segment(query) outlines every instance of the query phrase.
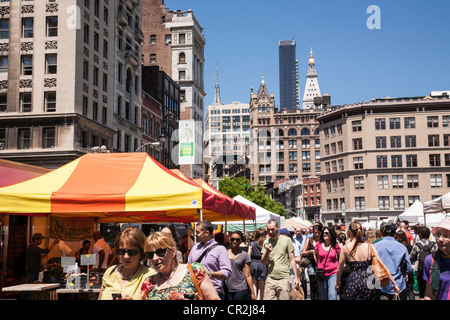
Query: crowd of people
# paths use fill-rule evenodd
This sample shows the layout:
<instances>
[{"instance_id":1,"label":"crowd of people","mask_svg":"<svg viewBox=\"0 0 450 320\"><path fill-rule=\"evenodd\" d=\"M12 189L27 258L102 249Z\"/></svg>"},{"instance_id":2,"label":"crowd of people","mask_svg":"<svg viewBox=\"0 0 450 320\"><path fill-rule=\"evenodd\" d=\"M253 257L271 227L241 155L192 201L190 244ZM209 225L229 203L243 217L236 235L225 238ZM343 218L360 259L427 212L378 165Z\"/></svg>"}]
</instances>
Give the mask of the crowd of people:
<instances>
[{"instance_id":1,"label":"crowd of people","mask_svg":"<svg viewBox=\"0 0 450 320\"><path fill-rule=\"evenodd\" d=\"M209 221L200 221L195 228L196 245L190 246L190 236L186 234L180 242L175 228L169 224L147 236L138 228L129 226L122 229L116 238L113 249L105 242L99 232L94 234L94 251L98 256L96 268L104 271L101 288L98 298L102 300L122 299L127 300L301 300L308 299L314 300L414 300L417 291L420 300L449 300L450 272L450 218L445 218L433 229L418 225L411 227L404 221L397 223L386 222L381 224L379 230L365 229L359 222L352 222L345 231L340 225L324 226L318 221L312 227L280 228L276 220L269 220L264 228L245 234L239 231L215 234L213 224ZM35 256L51 249L58 241L53 242L47 250L38 248L43 236L38 234L33 237L29 252L29 280L36 279ZM87 240L76 254L76 259L90 250L91 242ZM375 269L375 261L379 269Z\"/></svg>"}]
</instances>

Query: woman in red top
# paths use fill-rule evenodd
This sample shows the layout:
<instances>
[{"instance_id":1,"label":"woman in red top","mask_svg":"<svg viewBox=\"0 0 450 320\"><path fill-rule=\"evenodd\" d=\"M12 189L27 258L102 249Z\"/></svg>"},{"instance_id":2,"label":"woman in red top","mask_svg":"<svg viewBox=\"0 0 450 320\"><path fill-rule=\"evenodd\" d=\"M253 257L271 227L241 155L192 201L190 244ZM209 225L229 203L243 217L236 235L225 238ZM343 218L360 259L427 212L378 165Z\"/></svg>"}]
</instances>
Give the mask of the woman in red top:
<instances>
[{"instance_id":1,"label":"woman in red top","mask_svg":"<svg viewBox=\"0 0 450 320\"><path fill-rule=\"evenodd\" d=\"M316 260L318 261L317 265L317 269L324 268L324 276L322 280L318 280L318 284L321 296L321 300L337 300L337 293L335 289L337 268L339 264L339 253L341 249L339 244L337 242L337 237L333 227L324 227L320 240L315 247L315 252Z\"/></svg>"}]
</instances>

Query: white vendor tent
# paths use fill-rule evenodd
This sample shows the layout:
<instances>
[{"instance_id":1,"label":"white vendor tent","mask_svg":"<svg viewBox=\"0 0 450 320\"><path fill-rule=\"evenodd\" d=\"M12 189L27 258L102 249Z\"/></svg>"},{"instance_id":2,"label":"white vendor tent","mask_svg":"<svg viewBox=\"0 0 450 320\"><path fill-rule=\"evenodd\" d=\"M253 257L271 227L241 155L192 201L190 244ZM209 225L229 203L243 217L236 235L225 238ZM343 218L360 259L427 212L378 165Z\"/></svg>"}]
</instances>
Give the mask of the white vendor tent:
<instances>
[{"instance_id":1,"label":"white vendor tent","mask_svg":"<svg viewBox=\"0 0 450 320\"><path fill-rule=\"evenodd\" d=\"M447 193L442 196L427 202L424 202L424 212L425 214L429 214L440 213L450 211L450 193Z\"/></svg>"},{"instance_id":2,"label":"white vendor tent","mask_svg":"<svg viewBox=\"0 0 450 320\"><path fill-rule=\"evenodd\" d=\"M401 221L405 220L409 221L410 225L412 225L418 223L421 218L423 221L424 215L424 205L418 200L416 200L410 207L397 217Z\"/></svg>"},{"instance_id":3,"label":"white vendor tent","mask_svg":"<svg viewBox=\"0 0 450 320\"><path fill-rule=\"evenodd\" d=\"M255 223L257 229L264 227L269 220L273 219L277 220L280 225L280 215L276 214L257 205L244 197L240 195L236 195L233 199L247 205L254 207L256 211L256 220L245 220L245 231L255 231ZM238 220L234 221L226 221L227 227L227 231L233 231L237 230L244 231L243 222ZM213 224L220 225L225 225L225 221L212 221Z\"/></svg>"},{"instance_id":4,"label":"white vendor tent","mask_svg":"<svg viewBox=\"0 0 450 320\"><path fill-rule=\"evenodd\" d=\"M289 219L284 222L284 227L286 228L291 227L295 228L298 226L302 227L303 228L308 228L313 225L308 221L302 219L298 217L294 217L290 219Z\"/></svg>"}]
</instances>

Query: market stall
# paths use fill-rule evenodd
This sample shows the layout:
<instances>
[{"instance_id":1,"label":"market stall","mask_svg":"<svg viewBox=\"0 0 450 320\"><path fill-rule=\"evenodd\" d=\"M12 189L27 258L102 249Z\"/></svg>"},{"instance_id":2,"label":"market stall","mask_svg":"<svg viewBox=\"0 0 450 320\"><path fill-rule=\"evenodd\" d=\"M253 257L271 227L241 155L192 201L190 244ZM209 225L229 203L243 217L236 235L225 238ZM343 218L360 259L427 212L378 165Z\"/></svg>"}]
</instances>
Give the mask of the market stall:
<instances>
[{"instance_id":1,"label":"market stall","mask_svg":"<svg viewBox=\"0 0 450 320\"><path fill-rule=\"evenodd\" d=\"M183 179L164 167L145 153L113 153L111 154L87 154L61 167L34 179L11 186L0 188L0 214L25 214L37 216L49 215L67 217L95 217L98 223L107 222L194 222L204 219L213 221L219 219L240 220L246 218L254 219L255 213L251 211L246 217L240 212L234 212L228 199L219 196Z\"/></svg>"}]
</instances>

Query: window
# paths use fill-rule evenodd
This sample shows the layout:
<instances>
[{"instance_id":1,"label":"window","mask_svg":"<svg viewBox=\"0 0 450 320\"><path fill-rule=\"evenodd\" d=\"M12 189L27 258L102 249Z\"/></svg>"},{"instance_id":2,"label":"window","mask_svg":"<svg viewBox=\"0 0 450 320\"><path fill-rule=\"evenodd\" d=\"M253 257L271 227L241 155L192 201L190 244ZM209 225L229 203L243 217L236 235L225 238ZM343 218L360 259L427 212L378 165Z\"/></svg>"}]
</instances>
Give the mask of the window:
<instances>
[{"instance_id":1,"label":"window","mask_svg":"<svg viewBox=\"0 0 450 320\"><path fill-rule=\"evenodd\" d=\"M364 210L365 208L365 197L355 197L355 209L358 210Z\"/></svg>"},{"instance_id":2,"label":"window","mask_svg":"<svg viewBox=\"0 0 450 320\"><path fill-rule=\"evenodd\" d=\"M387 168L387 156L385 155L381 155L376 157L377 164L377 168Z\"/></svg>"},{"instance_id":3,"label":"window","mask_svg":"<svg viewBox=\"0 0 450 320\"><path fill-rule=\"evenodd\" d=\"M107 121L107 109L106 107L102 107L102 124L105 125L106 125Z\"/></svg>"},{"instance_id":4,"label":"window","mask_svg":"<svg viewBox=\"0 0 450 320\"><path fill-rule=\"evenodd\" d=\"M378 189L388 189L389 186L388 177L387 175L378 175L377 177L378 185Z\"/></svg>"},{"instance_id":5,"label":"window","mask_svg":"<svg viewBox=\"0 0 450 320\"><path fill-rule=\"evenodd\" d=\"M109 25L108 24L108 19L109 13L107 8L105 7L104 6L103 15L103 21L105 26Z\"/></svg>"},{"instance_id":6,"label":"window","mask_svg":"<svg viewBox=\"0 0 450 320\"><path fill-rule=\"evenodd\" d=\"M404 184L403 179L403 175L393 175L392 178L392 187L396 189L401 188L403 188Z\"/></svg>"},{"instance_id":7,"label":"window","mask_svg":"<svg viewBox=\"0 0 450 320\"><path fill-rule=\"evenodd\" d=\"M444 156L445 162L445 166L450 166L450 154L445 154Z\"/></svg>"},{"instance_id":8,"label":"window","mask_svg":"<svg viewBox=\"0 0 450 320\"><path fill-rule=\"evenodd\" d=\"M450 127L450 116L446 115L444 115L443 117L442 115L443 127Z\"/></svg>"},{"instance_id":9,"label":"window","mask_svg":"<svg viewBox=\"0 0 450 320\"><path fill-rule=\"evenodd\" d=\"M430 154L429 157L429 163L430 167L435 167L440 166L440 154Z\"/></svg>"},{"instance_id":10,"label":"window","mask_svg":"<svg viewBox=\"0 0 450 320\"><path fill-rule=\"evenodd\" d=\"M179 34L179 44L185 44L185 38L186 40L185 34Z\"/></svg>"},{"instance_id":11,"label":"window","mask_svg":"<svg viewBox=\"0 0 450 320\"><path fill-rule=\"evenodd\" d=\"M352 121L352 131L355 132L362 131L362 125L361 120L356 120L358 121Z\"/></svg>"},{"instance_id":12,"label":"window","mask_svg":"<svg viewBox=\"0 0 450 320\"><path fill-rule=\"evenodd\" d=\"M386 141L386 137L384 136L380 136L382 137L376 137L376 148L379 149L386 148L387 146Z\"/></svg>"},{"instance_id":13,"label":"window","mask_svg":"<svg viewBox=\"0 0 450 320\"><path fill-rule=\"evenodd\" d=\"M302 171L305 172L310 172L311 170L311 164L309 163L303 163L302 166Z\"/></svg>"},{"instance_id":14,"label":"window","mask_svg":"<svg viewBox=\"0 0 450 320\"><path fill-rule=\"evenodd\" d=\"M89 27L86 23L84 26L83 33L84 43L89 45Z\"/></svg>"},{"instance_id":15,"label":"window","mask_svg":"<svg viewBox=\"0 0 450 320\"><path fill-rule=\"evenodd\" d=\"M353 160L354 165L354 169L363 169L363 157L354 157Z\"/></svg>"},{"instance_id":16,"label":"window","mask_svg":"<svg viewBox=\"0 0 450 320\"><path fill-rule=\"evenodd\" d=\"M380 196L378 197L379 209L389 209L390 205L389 202L389 197L387 196Z\"/></svg>"},{"instance_id":17,"label":"window","mask_svg":"<svg viewBox=\"0 0 450 320\"><path fill-rule=\"evenodd\" d=\"M56 135L56 131L54 127L51 127L47 128L43 128L43 134L42 147L45 148L54 148L55 146Z\"/></svg>"},{"instance_id":18,"label":"window","mask_svg":"<svg viewBox=\"0 0 450 320\"><path fill-rule=\"evenodd\" d=\"M417 159L417 155L406 155L406 166L409 167L416 167L418 166Z\"/></svg>"},{"instance_id":19,"label":"window","mask_svg":"<svg viewBox=\"0 0 450 320\"><path fill-rule=\"evenodd\" d=\"M156 54L150 54L150 63L157 63L156 58Z\"/></svg>"},{"instance_id":20,"label":"window","mask_svg":"<svg viewBox=\"0 0 450 320\"><path fill-rule=\"evenodd\" d=\"M431 174L430 177L430 183L432 188L442 188L442 175L440 174Z\"/></svg>"},{"instance_id":21,"label":"window","mask_svg":"<svg viewBox=\"0 0 450 320\"><path fill-rule=\"evenodd\" d=\"M46 20L46 36L49 37L54 37L58 36L58 17L47 17Z\"/></svg>"},{"instance_id":22,"label":"window","mask_svg":"<svg viewBox=\"0 0 450 320\"><path fill-rule=\"evenodd\" d=\"M31 129L27 128L20 128L22 129L18 129L18 143L17 145L18 149L29 149L31 145Z\"/></svg>"},{"instance_id":23,"label":"window","mask_svg":"<svg viewBox=\"0 0 450 320\"><path fill-rule=\"evenodd\" d=\"M57 54L46 54L46 74L56 74L57 72Z\"/></svg>"},{"instance_id":24,"label":"window","mask_svg":"<svg viewBox=\"0 0 450 320\"><path fill-rule=\"evenodd\" d=\"M392 168L395 168L402 167L402 155L392 155L391 158L391 162Z\"/></svg>"},{"instance_id":25,"label":"window","mask_svg":"<svg viewBox=\"0 0 450 320\"><path fill-rule=\"evenodd\" d=\"M103 73L103 77L102 82L103 91L106 92L108 91L108 77L106 73Z\"/></svg>"},{"instance_id":26,"label":"window","mask_svg":"<svg viewBox=\"0 0 450 320\"><path fill-rule=\"evenodd\" d=\"M449 145L450 138L449 140L450 134L444 134L443 137L443 145L445 146L449 146L450 144Z\"/></svg>"},{"instance_id":27,"label":"window","mask_svg":"<svg viewBox=\"0 0 450 320\"><path fill-rule=\"evenodd\" d=\"M94 36L93 40L94 44L94 51L98 52L99 50L99 34L96 32L94 32Z\"/></svg>"},{"instance_id":28,"label":"window","mask_svg":"<svg viewBox=\"0 0 450 320\"><path fill-rule=\"evenodd\" d=\"M407 184L408 188L418 188L419 186L418 175L407 175Z\"/></svg>"},{"instance_id":29,"label":"window","mask_svg":"<svg viewBox=\"0 0 450 320\"><path fill-rule=\"evenodd\" d=\"M378 130L384 130L386 129L386 125L385 120L384 118L379 118L381 119L375 119L375 129Z\"/></svg>"},{"instance_id":30,"label":"window","mask_svg":"<svg viewBox=\"0 0 450 320\"><path fill-rule=\"evenodd\" d=\"M310 152L311 151L302 151L302 160L310 160L311 157Z\"/></svg>"},{"instance_id":31,"label":"window","mask_svg":"<svg viewBox=\"0 0 450 320\"><path fill-rule=\"evenodd\" d=\"M32 110L32 94L29 92L22 92L24 93L20 93L20 107L21 112L31 112Z\"/></svg>"},{"instance_id":32,"label":"window","mask_svg":"<svg viewBox=\"0 0 450 320\"><path fill-rule=\"evenodd\" d=\"M178 59L178 63L186 63L186 56L184 52L181 52L179 55Z\"/></svg>"},{"instance_id":33,"label":"window","mask_svg":"<svg viewBox=\"0 0 450 320\"><path fill-rule=\"evenodd\" d=\"M357 176L355 177L354 178L354 183L355 189L360 190L364 189L364 176Z\"/></svg>"},{"instance_id":34,"label":"window","mask_svg":"<svg viewBox=\"0 0 450 320\"><path fill-rule=\"evenodd\" d=\"M301 135L304 136L309 136L310 134L310 129L306 128L303 128L301 131ZM295 122L295 117L294 119L294 124Z\"/></svg>"},{"instance_id":35,"label":"window","mask_svg":"<svg viewBox=\"0 0 450 320\"><path fill-rule=\"evenodd\" d=\"M393 203L394 209L403 209L405 208L404 197L405 196L393 196Z\"/></svg>"},{"instance_id":36,"label":"window","mask_svg":"<svg viewBox=\"0 0 450 320\"><path fill-rule=\"evenodd\" d=\"M93 70L93 80L92 82L94 86L98 87L99 73L99 69L96 67L94 67Z\"/></svg>"},{"instance_id":37,"label":"window","mask_svg":"<svg viewBox=\"0 0 450 320\"><path fill-rule=\"evenodd\" d=\"M142 119L142 125L143 133L147 135L148 135L149 131L148 120L148 116L145 114L143 114Z\"/></svg>"},{"instance_id":38,"label":"window","mask_svg":"<svg viewBox=\"0 0 450 320\"><path fill-rule=\"evenodd\" d=\"M309 148L310 146L310 140L308 139L303 139L302 142L302 148Z\"/></svg>"},{"instance_id":39,"label":"window","mask_svg":"<svg viewBox=\"0 0 450 320\"><path fill-rule=\"evenodd\" d=\"M390 137L391 143L391 148L399 148L403 147L401 145L401 136L392 136Z\"/></svg>"},{"instance_id":40,"label":"window","mask_svg":"<svg viewBox=\"0 0 450 320\"><path fill-rule=\"evenodd\" d=\"M363 149L362 142L362 138L357 138L359 139L353 139L353 150L359 150Z\"/></svg>"},{"instance_id":41,"label":"window","mask_svg":"<svg viewBox=\"0 0 450 320\"><path fill-rule=\"evenodd\" d=\"M104 59L108 59L108 41L104 40L103 43L103 57Z\"/></svg>"},{"instance_id":42,"label":"window","mask_svg":"<svg viewBox=\"0 0 450 320\"><path fill-rule=\"evenodd\" d=\"M22 55L21 60L21 75L32 75L33 67L33 56L31 55Z\"/></svg>"},{"instance_id":43,"label":"window","mask_svg":"<svg viewBox=\"0 0 450 320\"><path fill-rule=\"evenodd\" d=\"M0 129L0 150L5 150L6 148L6 129Z\"/></svg>"},{"instance_id":44,"label":"window","mask_svg":"<svg viewBox=\"0 0 450 320\"><path fill-rule=\"evenodd\" d=\"M289 164L289 172L296 172L298 171L297 164Z\"/></svg>"},{"instance_id":45,"label":"window","mask_svg":"<svg viewBox=\"0 0 450 320\"><path fill-rule=\"evenodd\" d=\"M0 19L0 39L9 39L9 20L7 19Z\"/></svg>"},{"instance_id":46,"label":"window","mask_svg":"<svg viewBox=\"0 0 450 320\"><path fill-rule=\"evenodd\" d=\"M8 56L0 56L0 75L7 75L8 73Z\"/></svg>"},{"instance_id":47,"label":"window","mask_svg":"<svg viewBox=\"0 0 450 320\"><path fill-rule=\"evenodd\" d=\"M87 116L88 112L88 98L84 96L83 97L82 108L82 112L83 116Z\"/></svg>"},{"instance_id":48,"label":"window","mask_svg":"<svg viewBox=\"0 0 450 320\"><path fill-rule=\"evenodd\" d=\"M404 128L406 129L415 128L415 117L405 117L404 120Z\"/></svg>"},{"instance_id":49,"label":"window","mask_svg":"<svg viewBox=\"0 0 450 320\"><path fill-rule=\"evenodd\" d=\"M94 0L94 15L97 17L99 17L99 0Z\"/></svg>"},{"instance_id":50,"label":"window","mask_svg":"<svg viewBox=\"0 0 450 320\"><path fill-rule=\"evenodd\" d=\"M4 94L0 94L0 113L8 111L7 110L7 95L6 93Z\"/></svg>"},{"instance_id":51,"label":"window","mask_svg":"<svg viewBox=\"0 0 450 320\"><path fill-rule=\"evenodd\" d=\"M48 112L55 112L56 110L56 92L52 91L49 91L44 93L45 111Z\"/></svg>"},{"instance_id":52,"label":"window","mask_svg":"<svg viewBox=\"0 0 450 320\"><path fill-rule=\"evenodd\" d=\"M93 110L92 119L95 121L97 121L98 117L98 103L94 101L93 104Z\"/></svg>"},{"instance_id":53,"label":"window","mask_svg":"<svg viewBox=\"0 0 450 320\"><path fill-rule=\"evenodd\" d=\"M290 151L289 154L289 160L297 160L297 151Z\"/></svg>"},{"instance_id":54,"label":"window","mask_svg":"<svg viewBox=\"0 0 450 320\"><path fill-rule=\"evenodd\" d=\"M400 118L391 118L389 119L390 129L400 129Z\"/></svg>"},{"instance_id":55,"label":"window","mask_svg":"<svg viewBox=\"0 0 450 320\"><path fill-rule=\"evenodd\" d=\"M428 135L428 146L431 147L438 147L439 145L439 135Z\"/></svg>"},{"instance_id":56,"label":"window","mask_svg":"<svg viewBox=\"0 0 450 320\"><path fill-rule=\"evenodd\" d=\"M33 18L23 18L22 21L22 38L33 38L33 29L34 22Z\"/></svg>"},{"instance_id":57,"label":"window","mask_svg":"<svg viewBox=\"0 0 450 320\"><path fill-rule=\"evenodd\" d=\"M416 136L414 135L410 136L405 136L405 147L416 147Z\"/></svg>"},{"instance_id":58,"label":"window","mask_svg":"<svg viewBox=\"0 0 450 320\"><path fill-rule=\"evenodd\" d=\"M150 34L150 44L156 44L156 40L157 38L156 34L152 34L151 36Z\"/></svg>"},{"instance_id":59,"label":"window","mask_svg":"<svg viewBox=\"0 0 450 320\"><path fill-rule=\"evenodd\" d=\"M427 119L427 127L430 128L434 127L438 127L438 116L428 116Z\"/></svg>"},{"instance_id":60,"label":"window","mask_svg":"<svg viewBox=\"0 0 450 320\"><path fill-rule=\"evenodd\" d=\"M186 71L182 70L180 70L179 73L179 80L182 81L186 80Z\"/></svg>"},{"instance_id":61,"label":"window","mask_svg":"<svg viewBox=\"0 0 450 320\"><path fill-rule=\"evenodd\" d=\"M85 80L89 80L89 63L88 61L84 61L83 64L83 79Z\"/></svg>"},{"instance_id":62,"label":"window","mask_svg":"<svg viewBox=\"0 0 450 320\"><path fill-rule=\"evenodd\" d=\"M288 132L288 136L297 136L297 132L296 129L289 129Z\"/></svg>"},{"instance_id":63,"label":"window","mask_svg":"<svg viewBox=\"0 0 450 320\"><path fill-rule=\"evenodd\" d=\"M297 141L295 140L289 140L289 148L297 148Z\"/></svg>"}]
</instances>

